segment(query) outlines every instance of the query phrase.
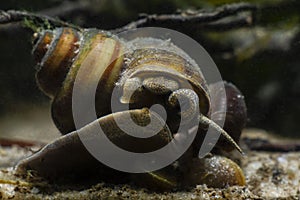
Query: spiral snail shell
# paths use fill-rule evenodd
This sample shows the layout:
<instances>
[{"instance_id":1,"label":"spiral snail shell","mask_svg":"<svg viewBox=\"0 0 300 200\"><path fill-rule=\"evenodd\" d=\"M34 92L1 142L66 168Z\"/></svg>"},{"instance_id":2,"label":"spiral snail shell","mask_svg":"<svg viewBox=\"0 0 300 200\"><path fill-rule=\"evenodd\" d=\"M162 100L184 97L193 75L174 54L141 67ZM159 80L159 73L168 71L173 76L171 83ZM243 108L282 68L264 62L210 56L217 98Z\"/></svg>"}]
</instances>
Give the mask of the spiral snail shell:
<instances>
[{"instance_id":1,"label":"spiral snail shell","mask_svg":"<svg viewBox=\"0 0 300 200\"><path fill-rule=\"evenodd\" d=\"M134 95L131 97L131 101L135 101L135 107L146 106L154 102L149 102L156 98L152 93L162 95L163 91L148 93L153 87L149 86L156 82L152 77L160 77L164 76L173 77L167 80L170 87L173 83L174 88L165 88L165 92L178 88L185 87L173 80L187 79L193 86L193 88L200 97L199 104L202 112L207 115L209 108L209 103L208 90L204 79L200 71L180 56L165 50L157 49L149 47L145 50L135 50L132 55L126 55L131 57L130 63L123 63L124 55L124 49L126 44L116 37L102 31L88 29L82 32L79 32L71 28L58 28L51 32L45 31L39 35L33 51L34 56L38 63L38 69L36 74L37 82L43 92L53 99L52 106L52 116L55 123L59 130L64 134L74 130L71 107L72 89L79 67L83 66L88 66L89 71L84 72L86 77L82 84L91 84L95 81L99 81L96 96L96 109L98 118L112 112L109 108L112 89L117 85L123 86L124 94L122 100L126 103L126 89L131 88L130 82L137 77L143 81L143 86L149 90L143 92L139 95L146 95L147 98L140 98ZM103 75L99 79L97 70L103 71Z\"/></svg>"},{"instance_id":2,"label":"spiral snail shell","mask_svg":"<svg viewBox=\"0 0 300 200\"><path fill-rule=\"evenodd\" d=\"M78 71L81 65L87 65L89 70L85 72L86 78L84 84L90 84L94 81L99 81L98 87L98 91L96 98L103 106L96 107L98 116L102 116L110 112L108 108L104 102L108 102L113 85L117 80L122 67L123 54L122 51L122 44L116 39L109 37L107 33L96 30L89 30L81 32L75 30L71 28L59 28L52 31L45 31L39 35L33 51L35 57L39 66L36 74L37 82L43 92L53 99L52 106L52 116L55 123L61 133L65 134L71 131L75 130L72 117L72 87ZM103 75L101 80L95 76L95 70L103 70Z\"/></svg>"},{"instance_id":3,"label":"spiral snail shell","mask_svg":"<svg viewBox=\"0 0 300 200\"><path fill-rule=\"evenodd\" d=\"M92 84L96 84L97 88L95 96L96 113L100 123L108 130L109 138L119 145L128 150L138 152L146 152L157 149L166 144L175 136L181 116L188 121L197 118L202 125L191 148L180 162L195 159L195 151L199 150L199 143L203 138L203 134L208 126L213 126L222 135L217 147L230 150L234 148L241 151L237 144L241 131L245 124L246 118L246 107L241 93L234 85L225 83L227 95L226 99L220 99L216 102L211 102L210 93L219 97L218 86L208 86L197 64L182 50L170 42L165 43L161 40L149 38L140 38L130 41L125 41L110 33L93 29L86 29L81 31L66 27L43 31L35 35L33 53L38 65L36 76L37 82L42 91L52 99L52 105L51 109L53 121L64 136L55 141L30 158L20 162L19 169L33 169L48 177L54 174L64 174L71 168L72 162L76 162L76 157L69 156L65 161L66 154L77 150L82 157L87 157L85 165L77 167L86 169L95 163L79 141L74 123L72 111L72 95L75 78L81 88L87 88ZM148 109L154 104L160 104L165 107L168 115L164 129L158 135L145 142L139 139L128 138L116 126L111 116L112 111L110 102L115 88L120 96L120 104L130 104L130 111L118 110L116 117L122 119L124 112L135 116L135 121L142 125L147 124L150 115ZM219 172L217 179L203 182L215 187L222 187L227 184L245 185L245 180L239 165L221 158L206 161L210 163L204 167L213 166L212 162L220 163L220 170L232 169L235 173L231 176ZM159 176L149 173L152 183L160 183L158 187L166 188L181 185L176 183L183 176L171 175L163 169L157 174L169 174ZM201 167L198 161L191 161L187 166L188 170L179 172L183 174L188 173L184 181L187 186L191 175L188 171L193 171ZM226 117L225 128L226 132L207 117L214 114ZM230 104L228 113L210 113L213 106L222 107ZM180 112L178 100L184 98L187 106ZM76 79L78 72L82 68L86 69L80 79ZM197 184L204 183L194 179L190 182ZM198 108L201 113L200 117L196 115ZM201 179L206 174L200 174L197 178ZM175 184L167 181L176 179ZM46 170L47 166L51 166L51 170ZM218 178L221 183L214 183ZM59 159L59 164L54 163ZM214 171L207 168L208 172ZM81 127L85 128L86 123Z\"/></svg>"}]
</instances>

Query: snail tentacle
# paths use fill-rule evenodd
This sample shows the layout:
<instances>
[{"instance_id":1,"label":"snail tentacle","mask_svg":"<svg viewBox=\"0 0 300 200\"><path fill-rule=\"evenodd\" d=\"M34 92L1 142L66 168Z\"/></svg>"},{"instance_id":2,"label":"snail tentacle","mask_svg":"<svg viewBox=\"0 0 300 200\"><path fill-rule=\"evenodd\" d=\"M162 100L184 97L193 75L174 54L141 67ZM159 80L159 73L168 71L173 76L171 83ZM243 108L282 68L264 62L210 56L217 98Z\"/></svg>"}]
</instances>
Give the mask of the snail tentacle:
<instances>
[{"instance_id":1,"label":"snail tentacle","mask_svg":"<svg viewBox=\"0 0 300 200\"><path fill-rule=\"evenodd\" d=\"M181 117L184 121L182 122L186 123L190 122L196 116L199 111L199 99L197 95L193 90L189 89L180 89L171 93L171 94L168 99L168 105L174 108L177 107L179 107Z\"/></svg>"},{"instance_id":2,"label":"snail tentacle","mask_svg":"<svg viewBox=\"0 0 300 200\"><path fill-rule=\"evenodd\" d=\"M201 114L198 117L199 123L203 125L209 126L213 128L219 133L226 138L229 143L233 146L243 155L245 154L239 146L228 133L217 124L213 121L205 116Z\"/></svg>"}]
</instances>

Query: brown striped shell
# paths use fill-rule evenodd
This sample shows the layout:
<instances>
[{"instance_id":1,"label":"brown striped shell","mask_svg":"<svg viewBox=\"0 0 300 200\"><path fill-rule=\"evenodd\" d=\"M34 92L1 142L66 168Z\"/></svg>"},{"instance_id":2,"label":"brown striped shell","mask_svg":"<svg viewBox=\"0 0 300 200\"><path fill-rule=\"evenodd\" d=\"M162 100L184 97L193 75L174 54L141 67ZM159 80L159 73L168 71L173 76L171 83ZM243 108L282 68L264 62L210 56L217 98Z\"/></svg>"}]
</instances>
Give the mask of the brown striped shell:
<instances>
[{"instance_id":1,"label":"brown striped shell","mask_svg":"<svg viewBox=\"0 0 300 200\"><path fill-rule=\"evenodd\" d=\"M122 41L106 32L93 29L87 29L81 32L70 28L58 28L52 31L45 31L40 34L33 51L35 57L38 63L37 81L41 89L49 96L53 98L52 107L52 116L55 123L59 130L64 134L75 130L72 113L72 90L77 73L80 67L89 67L84 73L85 78L80 83L82 86L90 84L97 83L98 85L96 96L96 108L97 116L100 117L111 113L110 105L111 93L115 86L119 87L121 92L125 96L126 90L122 87L126 84L126 80L138 77L144 79L163 75L170 78L170 82L174 83L180 88L185 88L187 82L199 96L199 104L201 112L206 115L209 111L210 106L207 86L203 76L198 66L188 61L187 57L182 50L171 44L159 49L155 48L155 41L147 39L140 39L131 43ZM161 97L146 91L141 94L135 100L131 107L136 108L150 107L153 103L159 103L165 106L165 102L160 101ZM134 43L142 43L146 49L142 49L134 47ZM97 75L101 72L105 73L101 78Z\"/></svg>"},{"instance_id":2,"label":"brown striped shell","mask_svg":"<svg viewBox=\"0 0 300 200\"><path fill-rule=\"evenodd\" d=\"M122 43L116 39L109 37L107 33L98 30L90 29L80 32L70 28L59 28L52 31L46 31L40 34L40 38L35 45L33 52L38 61L39 68L36 75L39 86L47 95L53 98L52 107L52 116L55 123L59 130L64 134L75 130L72 114L72 90L77 72L81 66L88 66L88 70L84 74L86 78L82 83L82 88L86 84L98 83L98 91L96 95L96 100L101 103L95 105L105 105L97 107L97 115L100 116L110 113L109 106L103 102L109 103L110 95L113 87L119 76L121 70L123 58ZM94 74L97 70L103 71L104 74L101 80Z\"/></svg>"}]
</instances>

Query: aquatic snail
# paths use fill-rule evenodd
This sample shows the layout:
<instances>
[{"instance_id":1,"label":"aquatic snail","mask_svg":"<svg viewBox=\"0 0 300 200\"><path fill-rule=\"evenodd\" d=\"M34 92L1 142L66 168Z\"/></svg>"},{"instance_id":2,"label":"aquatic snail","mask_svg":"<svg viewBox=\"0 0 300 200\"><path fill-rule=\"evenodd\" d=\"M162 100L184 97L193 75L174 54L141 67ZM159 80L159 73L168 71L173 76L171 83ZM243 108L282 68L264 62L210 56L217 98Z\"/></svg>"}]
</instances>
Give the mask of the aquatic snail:
<instances>
[{"instance_id":1,"label":"aquatic snail","mask_svg":"<svg viewBox=\"0 0 300 200\"><path fill-rule=\"evenodd\" d=\"M171 43L155 48L163 42L159 39L145 38L138 38L132 41L125 41L110 33L94 29L77 30L73 28L65 27L52 30L44 30L35 34L33 53L38 66L36 76L37 82L41 90L52 99L51 113L54 122L63 135L30 157L20 161L16 168L19 174L26 173L27 170L33 170L47 179L54 181L60 177L97 176L103 180L120 179L120 177L133 182L138 185L160 189L167 189L182 188L199 184L206 184L212 187L224 187L228 185L245 185L245 179L242 171L238 165L229 159L219 155L213 155L199 159L197 153L208 127L212 127L222 135L214 149L222 149L228 151L235 149L242 151L237 143L246 121L246 106L242 94L233 84L225 82L226 98L217 98L217 102L211 102L210 94L219 95L219 85L207 85L199 67L189 60L185 52ZM82 88L87 87L91 84L97 84L95 99L95 108L98 120L82 125L81 129L91 129L95 123L99 123L107 136L114 144L128 151L141 153L153 151L162 147L170 142L176 136L179 122L184 119L188 122L196 119L200 125L195 140L185 154L172 164L157 171L140 174L130 174L117 171L107 167L90 155L81 142L75 127L72 111L72 94L75 78L81 67L89 67L83 74L83 79L78 80ZM145 139L131 137L118 127L117 120L121 120L129 114L137 125L144 126L152 121L163 127L155 136ZM112 92L116 87L120 98L120 104L129 104L130 110L120 110L112 114L110 103L112 96ZM161 124L160 116L156 113L149 110L152 104L161 104L166 109L168 117L165 124ZM210 115L217 115L217 119L225 116L224 130L215 122L209 119ZM227 106L227 112L210 113L212 106L220 107ZM181 110L179 104L179 99L184 99L186 103L185 108ZM143 49L135 48L138 44L143 44ZM196 115L200 109L200 116ZM102 74L100 80L98 74ZM131 51L126 51L130 47Z\"/></svg>"}]
</instances>

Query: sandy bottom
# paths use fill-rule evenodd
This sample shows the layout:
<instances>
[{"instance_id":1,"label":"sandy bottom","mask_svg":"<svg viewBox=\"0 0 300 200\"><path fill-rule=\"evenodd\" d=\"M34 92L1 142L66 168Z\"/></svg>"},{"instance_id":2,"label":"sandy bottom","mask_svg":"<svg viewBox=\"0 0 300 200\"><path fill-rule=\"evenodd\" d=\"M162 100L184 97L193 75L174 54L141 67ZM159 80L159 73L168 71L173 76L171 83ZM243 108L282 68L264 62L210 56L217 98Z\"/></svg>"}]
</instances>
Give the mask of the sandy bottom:
<instances>
[{"instance_id":1,"label":"sandy bottom","mask_svg":"<svg viewBox=\"0 0 300 200\"><path fill-rule=\"evenodd\" d=\"M300 153L295 152L285 153L254 152L248 152L246 157L242 161L242 167L246 175L247 187L230 187L223 189L217 189L209 188L204 185L199 185L190 191L160 193L156 193L143 189L138 189L125 185L109 185L100 182L96 184L87 187L82 185L72 186L64 186L52 185L45 183L40 187L34 186L15 176L13 167L18 160L31 154L31 149L14 146L9 147L1 147L0 150L0 197L3 199L276 199L300 199Z\"/></svg>"}]
</instances>

